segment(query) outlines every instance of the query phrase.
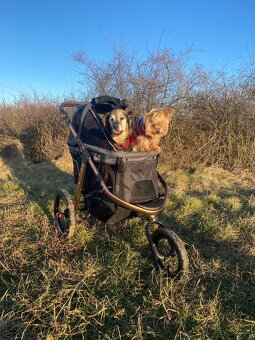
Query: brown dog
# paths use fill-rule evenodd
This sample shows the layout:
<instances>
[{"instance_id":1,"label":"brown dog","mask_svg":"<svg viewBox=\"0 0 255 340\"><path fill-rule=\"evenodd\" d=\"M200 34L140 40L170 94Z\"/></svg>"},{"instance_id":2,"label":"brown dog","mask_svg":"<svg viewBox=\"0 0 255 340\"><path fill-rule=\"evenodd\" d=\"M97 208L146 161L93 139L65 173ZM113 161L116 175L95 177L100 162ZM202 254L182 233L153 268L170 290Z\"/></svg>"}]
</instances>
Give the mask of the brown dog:
<instances>
[{"instance_id":1,"label":"brown dog","mask_svg":"<svg viewBox=\"0 0 255 340\"><path fill-rule=\"evenodd\" d=\"M105 117L104 124L109 133L117 145L124 146L124 148L128 140L131 133L130 123L129 112L125 110L121 109L116 109L112 111Z\"/></svg>"},{"instance_id":2,"label":"brown dog","mask_svg":"<svg viewBox=\"0 0 255 340\"><path fill-rule=\"evenodd\" d=\"M144 114L143 118L144 126L144 133L137 136L136 140L134 141L132 150L134 151L149 152L156 151L160 153L161 149L159 145L161 138L167 134L171 117L172 119L173 109L171 108L163 109L155 108L149 112Z\"/></svg>"}]
</instances>

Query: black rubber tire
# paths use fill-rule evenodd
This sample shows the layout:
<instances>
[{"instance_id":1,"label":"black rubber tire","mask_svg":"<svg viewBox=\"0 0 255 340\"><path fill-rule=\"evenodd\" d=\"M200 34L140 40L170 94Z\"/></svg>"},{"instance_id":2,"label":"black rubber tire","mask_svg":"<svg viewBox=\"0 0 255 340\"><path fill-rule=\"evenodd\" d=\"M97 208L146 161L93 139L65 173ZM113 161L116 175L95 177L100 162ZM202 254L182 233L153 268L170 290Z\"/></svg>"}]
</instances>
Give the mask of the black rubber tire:
<instances>
[{"instance_id":1,"label":"black rubber tire","mask_svg":"<svg viewBox=\"0 0 255 340\"><path fill-rule=\"evenodd\" d=\"M187 277L189 270L189 261L187 253L184 245L180 238L172 231L162 227L160 227L152 233L152 240L156 247L157 251L159 255L159 258L155 259L155 265L157 269L166 271L169 277L176 278Z\"/></svg>"},{"instance_id":2,"label":"black rubber tire","mask_svg":"<svg viewBox=\"0 0 255 340\"><path fill-rule=\"evenodd\" d=\"M70 238L72 237L75 231L75 213L73 201L72 197L68 192L67 190L63 189L60 190L60 191L56 193L54 204L54 215L56 223L56 225L59 231L60 235L65 237Z\"/></svg>"}]
</instances>

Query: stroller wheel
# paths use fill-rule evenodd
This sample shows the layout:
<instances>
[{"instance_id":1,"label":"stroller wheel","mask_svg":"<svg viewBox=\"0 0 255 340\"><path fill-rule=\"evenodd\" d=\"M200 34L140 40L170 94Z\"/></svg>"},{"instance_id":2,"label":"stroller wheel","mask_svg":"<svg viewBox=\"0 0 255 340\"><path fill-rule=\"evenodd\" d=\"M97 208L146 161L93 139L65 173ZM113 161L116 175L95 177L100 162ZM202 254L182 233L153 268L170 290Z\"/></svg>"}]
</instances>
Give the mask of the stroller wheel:
<instances>
[{"instance_id":1,"label":"stroller wheel","mask_svg":"<svg viewBox=\"0 0 255 340\"><path fill-rule=\"evenodd\" d=\"M160 227L152 233L152 241L156 248L156 252L155 265L158 270L165 270L170 277L175 278L179 278L187 276L189 268L189 261L187 253L183 243L179 237L175 233L168 229Z\"/></svg>"},{"instance_id":2,"label":"stroller wheel","mask_svg":"<svg viewBox=\"0 0 255 340\"><path fill-rule=\"evenodd\" d=\"M72 198L70 194L64 189L61 189L56 195L54 205L54 213L56 224L58 228L61 235L65 237L70 238L73 236L75 229L75 212Z\"/></svg>"}]
</instances>

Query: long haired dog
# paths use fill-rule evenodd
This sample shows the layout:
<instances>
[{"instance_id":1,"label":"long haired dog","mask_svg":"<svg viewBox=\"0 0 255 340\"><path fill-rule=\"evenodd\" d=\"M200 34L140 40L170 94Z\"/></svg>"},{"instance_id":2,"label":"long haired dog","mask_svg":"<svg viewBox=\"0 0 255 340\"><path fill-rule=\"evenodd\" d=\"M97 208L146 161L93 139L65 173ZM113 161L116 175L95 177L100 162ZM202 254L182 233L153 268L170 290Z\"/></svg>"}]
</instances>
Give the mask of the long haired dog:
<instances>
[{"instance_id":1,"label":"long haired dog","mask_svg":"<svg viewBox=\"0 0 255 340\"><path fill-rule=\"evenodd\" d=\"M133 144L132 151L150 152L155 151L160 152L161 150L159 144L162 137L166 136L172 116L173 112L172 108L163 109L155 108L149 112L144 114L143 119L144 129L142 134L138 133L139 134Z\"/></svg>"},{"instance_id":2,"label":"long haired dog","mask_svg":"<svg viewBox=\"0 0 255 340\"><path fill-rule=\"evenodd\" d=\"M103 121L104 124L107 130L117 145L126 147L125 146L131 134L131 121L130 116L128 111L121 109L115 109L106 115L104 120Z\"/></svg>"}]
</instances>

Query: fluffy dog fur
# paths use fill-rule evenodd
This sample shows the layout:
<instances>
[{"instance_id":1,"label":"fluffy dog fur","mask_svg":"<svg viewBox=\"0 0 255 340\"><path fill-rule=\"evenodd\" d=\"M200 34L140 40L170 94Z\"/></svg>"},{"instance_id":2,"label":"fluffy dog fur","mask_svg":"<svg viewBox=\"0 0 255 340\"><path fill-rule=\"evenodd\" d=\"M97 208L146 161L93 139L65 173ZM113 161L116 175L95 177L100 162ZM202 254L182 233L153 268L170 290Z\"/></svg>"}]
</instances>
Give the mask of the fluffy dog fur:
<instances>
[{"instance_id":1,"label":"fluffy dog fur","mask_svg":"<svg viewBox=\"0 0 255 340\"><path fill-rule=\"evenodd\" d=\"M124 146L129 137L131 133L130 123L129 112L125 110L121 109L116 109L112 111L105 117L104 124L109 133L117 145Z\"/></svg>"},{"instance_id":2,"label":"fluffy dog fur","mask_svg":"<svg viewBox=\"0 0 255 340\"><path fill-rule=\"evenodd\" d=\"M144 124L144 134L138 136L134 144L132 150L134 151L149 152L156 151L160 153L161 149L159 145L161 138L167 134L169 126L170 121L172 117L173 112L172 108L163 109L155 108L149 112L144 114L143 118Z\"/></svg>"}]
</instances>

